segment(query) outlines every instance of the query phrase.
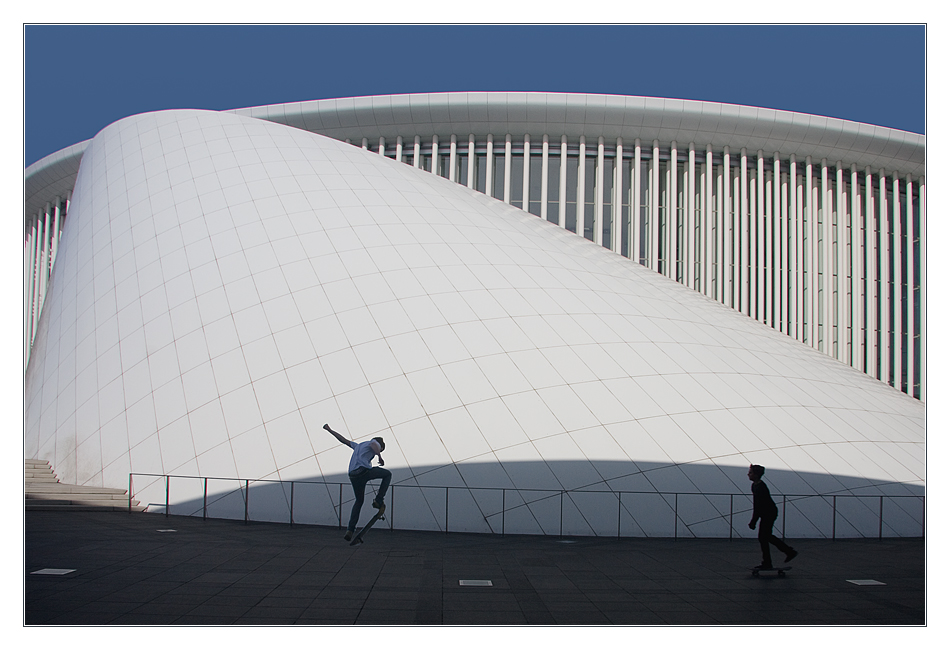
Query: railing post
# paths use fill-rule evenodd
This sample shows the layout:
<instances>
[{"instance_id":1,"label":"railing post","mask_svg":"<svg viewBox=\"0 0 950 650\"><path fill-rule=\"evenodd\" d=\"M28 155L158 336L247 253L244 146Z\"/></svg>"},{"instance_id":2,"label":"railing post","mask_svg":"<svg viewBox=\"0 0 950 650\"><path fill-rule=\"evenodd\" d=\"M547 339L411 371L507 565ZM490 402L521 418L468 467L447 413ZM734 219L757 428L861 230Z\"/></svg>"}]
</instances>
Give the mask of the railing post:
<instances>
[{"instance_id":1,"label":"railing post","mask_svg":"<svg viewBox=\"0 0 950 650\"><path fill-rule=\"evenodd\" d=\"M342 529L342 499L343 485L342 481L339 485L339 499L338 504L339 502L338 515L338 527Z\"/></svg>"},{"instance_id":2,"label":"railing post","mask_svg":"<svg viewBox=\"0 0 950 650\"><path fill-rule=\"evenodd\" d=\"M169 491L170 475L165 475L166 483L166 490L165 516L168 517L169 515Z\"/></svg>"},{"instance_id":3,"label":"railing post","mask_svg":"<svg viewBox=\"0 0 950 650\"><path fill-rule=\"evenodd\" d=\"M291 489L290 502L290 525L292 526L294 523L293 515L294 501L294 481L291 481L290 484Z\"/></svg>"},{"instance_id":4,"label":"railing post","mask_svg":"<svg viewBox=\"0 0 950 650\"><path fill-rule=\"evenodd\" d=\"M879 540L883 539L882 538L883 526L883 506L884 498L882 494L879 498Z\"/></svg>"},{"instance_id":5,"label":"railing post","mask_svg":"<svg viewBox=\"0 0 950 650\"><path fill-rule=\"evenodd\" d=\"M622 492L617 492L618 500L618 532L617 534L618 540L621 539L621 531L622 509Z\"/></svg>"},{"instance_id":6,"label":"railing post","mask_svg":"<svg viewBox=\"0 0 950 650\"><path fill-rule=\"evenodd\" d=\"M564 489L560 493L560 497L559 528L559 537L563 537L563 503Z\"/></svg>"},{"instance_id":7,"label":"railing post","mask_svg":"<svg viewBox=\"0 0 950 650\"><path fill-rule=\"evenodd\" d=\"M502 535L505 536L505 524L506 502L506 489L502 487L503 496L502 519Z\"/></svg>"},{"instance_id":8,"label":"railing post","mask_svg":"<svg viewBox=\"0 0 950 650\"><path fill-rule=\"evenodd\" d=\"M130 473L129 476L128 502L128 511L130 515L132 511L132 473Z\"/></svg>"},{"instance_id":9,"label":"railing post","mask_svg":"<svg viewBox=\"0 0 950 650\"><path fill-rule=\"evenodd\" d=\"M249 480L245 480L245 507L244 520L246 524L249 519Z\"/></svg>"},{"instance_id":10,"label":"railing post","mask_svg":"<svg viewBox=\"0 0 950 650\"><path fill-rule=\"evenodd\" d=\"M836 501L837 495L833 495L833 510L832 533L832 539L834 540L836 537Z\"/></svg>"},{"instance_id":11,"label":"railing post","mask_svg":"<svg viewBox=\"0 0 950 650\"><path fill-rule=\"evenodd\" d=\"M209 478L205 477L203 483L204 483L203 490L203 519L207 519L207 491L208 479Z\"/></svg>"},{"instance_id":12,"label":"railing post","mask_svg":"<svg viewBox=\"0 0 950 650\"><path fill-rule=\"evenodd\" d=\"M448 534L449 524L449 488L450 487L446 486L445 491L445 533Z\"/></svg>"},{"instance_id":13,"label":"railing post","mask_svg":"<svg viewBox=\"0 0 950 650\"><path fill-rule=\"evenodd\" d=\"M729 525L730 529L729 533L729 538L733 540L734 523L733 514L734 506L733 508L734 502L734 495L730 494L730 504Z\"/></svg>"},{"instance_id":14,"label":"railing post","mask_svg":"<svg viewBox=\"0 0 950 650\"><path fill-rule=\"evenodd\" d=\"M786 521L787 501L787 497L783 493L782 521L782 538L784 539L786 536Z\"/></svg>"},{"instance_id":15,"label":"railing post","mask_svg":"<svg viewBox=\"0 0 950 650\"><path fill-rule=\"evenodd\" d=\"M678 539L678 493L674 493L674 539Z\"/></svg>"}]
</instances>

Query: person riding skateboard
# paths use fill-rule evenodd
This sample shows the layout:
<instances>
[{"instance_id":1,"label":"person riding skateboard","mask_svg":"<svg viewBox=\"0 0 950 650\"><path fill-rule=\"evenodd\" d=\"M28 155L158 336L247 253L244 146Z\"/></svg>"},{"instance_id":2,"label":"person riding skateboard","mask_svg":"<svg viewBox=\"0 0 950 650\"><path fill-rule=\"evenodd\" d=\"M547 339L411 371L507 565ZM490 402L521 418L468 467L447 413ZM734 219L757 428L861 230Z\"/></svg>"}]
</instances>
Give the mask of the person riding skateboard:
<instances>
[{"instance_id":1,"label":"person riding skateboard","mask_svg":"<svg viewBox=\"0 0 950 650\"><path fill-rule=\"evenodd\" d=\"M381 479L380 487L372 503L373 507L381 511L385 508L384 498L390 483L392 475L390 471L383 468L384 462L381 454L385 447L385 443L382 437L376 437L369 441L360 443L349 440L333 430L326 423L323 428L335 437L342 443L353 449L348 468L348 476L353 487L355 500L344 538L347 541L351 540L357 525L364 500L365 485L372 479ZM374 457L378 457L378 467L372 467L372 461Z\"/></svg>"},{"instance_id":2,"label":"person riding skateboard","mask_svg":"<svg viewBox=\"0 0 950 650\"><path fill-rule=\"evenodd\" d=\"M765 470L764 466L752 464L749 469L748 478L752 481L753 509L752 519L749 524L750 529L755 529L756 523L760 518L758 538L762 553L762 564L755 569L773 569L770 551L770 544L775 546L786 555L784 562L788 563L799 553L773 534L773 527L778 515L778 509L770 495L768 487L762 480Z\"/></svg>"}]
</instances>

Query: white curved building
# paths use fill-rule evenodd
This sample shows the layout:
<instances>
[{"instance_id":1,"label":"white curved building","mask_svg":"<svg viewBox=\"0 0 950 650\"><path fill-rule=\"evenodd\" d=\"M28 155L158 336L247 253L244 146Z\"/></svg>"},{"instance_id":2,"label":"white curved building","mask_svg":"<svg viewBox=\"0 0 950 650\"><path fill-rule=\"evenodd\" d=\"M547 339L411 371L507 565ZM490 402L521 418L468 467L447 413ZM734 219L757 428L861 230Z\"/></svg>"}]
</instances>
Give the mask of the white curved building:
<instances>
[{"instance_id":1,"label":"white curved building","mask_svg":"<svg viewBox=\"0 0 950 650\"><path fill-rule=\"evenodd\" d=\"M179 513L336 523L350 488L319 483L344 481L348 452L320 428L326 422L357 440L383 435L394 480L391 513L394 527L585 534L740 535L747 513L747 464L765 464L772 492L786 496L787 535L921 535L925 470L924 137L827 118L701 102L579 95L462 93L329 100L224 112L166 111L130 117L26 170L25 260L25 454L50 460L64 481L127 487L152 504Z\"/></svg>"}]
</instances>

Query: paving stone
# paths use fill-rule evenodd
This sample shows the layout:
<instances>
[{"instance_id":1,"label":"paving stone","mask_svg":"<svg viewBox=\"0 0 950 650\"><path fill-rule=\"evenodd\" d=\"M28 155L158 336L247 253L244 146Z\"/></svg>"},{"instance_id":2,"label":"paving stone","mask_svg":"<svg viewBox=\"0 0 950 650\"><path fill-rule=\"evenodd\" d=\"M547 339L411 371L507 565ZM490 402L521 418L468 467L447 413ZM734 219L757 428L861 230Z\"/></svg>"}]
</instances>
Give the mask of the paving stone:
<instances>
[{"instance_id":1,"label":"paving stone","mask_svg":"<svg viewBox=\"0 0 950 650\"><path fill-rule=\"evenodd\" d=\"M787 577L752 577L749 567L758 560L756 540L693 540L576 538L573 544L559 544L555 538L381 530L359 548L348 547L337 528L243 522L121 512L25 512L24 620L27 625L823 625L923 625L926 621L924 542L920 539L879 540L794 540L800 553ZM30 575L31 570L65 567L77 570L64 576ZM461 579L492 580L492 587L459 586ZM850 579L874 579L886 584L872 587L849 584ZM156 535L157 528L177 530L175 534Z\"/></svg>"}]
</instances>

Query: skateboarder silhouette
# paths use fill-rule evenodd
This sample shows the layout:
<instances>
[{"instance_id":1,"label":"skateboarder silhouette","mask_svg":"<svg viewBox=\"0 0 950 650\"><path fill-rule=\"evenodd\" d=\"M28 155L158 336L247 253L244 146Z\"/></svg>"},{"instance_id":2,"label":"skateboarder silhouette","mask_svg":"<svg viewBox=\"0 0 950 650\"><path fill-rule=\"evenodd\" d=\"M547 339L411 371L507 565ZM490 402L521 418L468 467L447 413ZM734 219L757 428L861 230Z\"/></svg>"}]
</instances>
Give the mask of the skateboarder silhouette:
<instances>
[{"instance_id":1,"label":"skateboarder silhouette","mask_svg":"<svg viewBox=\"0 0 950 650\"><path fill-rule=\"evenodd\" d=\"M778 514L778 509L771 497L768 487L761 479L765 472L765 468L760 465L750 465L747 476L752 482L753 504L753 515L748 528L755 530L756 523L760 518L758 538L762 553L762 564L756 567L757 570L773 569L770 551L770 544L775 546L786 555L785 560L786 564L799 553L772 534L773 527Z\"/></svg>"},{"instance_id":2,"label":"skateboarder silhouette","mask_svg":"<svg viewBox=\"0 0 950 650\"><path fill-rule=\"evenodd\" d=\"M332 429L326 423L323 428L335 437L343 444L353 449L348 469L348 475L354 490L355 500L344 537L346 541L352 540L364 500L365 487L368 481L375 479L381 479L380 487L372 504L373 508L378 508L380 516L385 509L384 497L391 481L392 473L382 467L385 463L380 453L386 448L382 437L376 437L369 441L361 443L357 443L347 439ZM372 461L374 457L378 457L378 467L372 467Z\"/></svg>"}]
</instances>

